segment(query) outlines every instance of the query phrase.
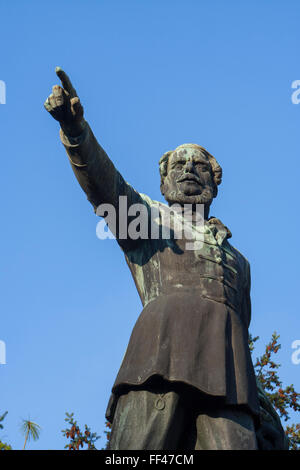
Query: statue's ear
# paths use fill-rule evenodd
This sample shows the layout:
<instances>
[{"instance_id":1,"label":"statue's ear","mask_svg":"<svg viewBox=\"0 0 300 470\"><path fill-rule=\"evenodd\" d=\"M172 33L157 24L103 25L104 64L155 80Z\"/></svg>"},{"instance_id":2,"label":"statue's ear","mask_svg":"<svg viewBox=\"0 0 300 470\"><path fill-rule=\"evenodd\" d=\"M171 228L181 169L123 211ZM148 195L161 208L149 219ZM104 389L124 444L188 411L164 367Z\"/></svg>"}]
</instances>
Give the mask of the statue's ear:
<instances>
[{"instance_id":1,"label":"statue's ear","mask_svg":"<svg viewBox=\"0 0 300 470\"><path fill-rule=\"evenodd\" d=\"M167 169L169 156L171 155L173 151L169 151L165 153L164 153L160 160L159 161L160 174L161 180L160 189L163 196L165 193L165 186L164 184L165 178L167 175Z\"/></svg>"},{"instance_id":2,"label":"statue's ear","mask_svg":"<svg viewBox=\"0 0 300 470\"><path fill-rule=\"evenodd\" d=\"M162 195L166 194L165 193L165 187L163 181L160 185L160 190Z\"/></svg>"}]
</instances>

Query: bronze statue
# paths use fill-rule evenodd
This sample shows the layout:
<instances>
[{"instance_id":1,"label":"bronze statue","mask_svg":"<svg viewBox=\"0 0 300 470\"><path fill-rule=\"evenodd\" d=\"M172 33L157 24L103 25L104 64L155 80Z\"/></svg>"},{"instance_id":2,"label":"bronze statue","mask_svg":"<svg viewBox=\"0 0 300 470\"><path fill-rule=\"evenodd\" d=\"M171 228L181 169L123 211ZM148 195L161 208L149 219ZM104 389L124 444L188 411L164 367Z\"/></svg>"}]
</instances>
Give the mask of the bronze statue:
<instances>
[{"instance_id":1,"label":"bronze statue","mask_svg":"<svg viewBox=\"0 0 300 470\"><path fill-rule=\"evenodd\" d=\"M187 203L191 207L192 219L190 226L193 235L199 230L193 220L198 203L204 206L203 242L200 248L187 249L187 240L176 238L172 227L169 239L161 236L163 214L168 211L168 206L137 192L124 180L97 141L83 115L83 108L69 78L62 69L57 68L56 72L62 83L53 87L53 91L45 103L45 108L61 125L60 135L76 177L95 210L103 203L111 204L119 214L120 196L126 197L128 206L141 203L149 216L154 208L157 215L156 223L160 230L158 237L130 238L119 235L119 220L113 230L132 274L143 305L143 310L135 325L120 369L114 384L106 418L113 423L109 449L169 449L258 449L256 434L260 426L260 408L255 376L248 345L248 329L251 315L250 292L250 266L244 256L229 243L230 231L219 219L209 216L210 205L217 194L223 171L213 156L204 148L194 144L186 144L164 154L160 161L161 191L169 205L177 203L179 210L174 217L184 217L180 211Z\"/></svg>"}]
</instances>

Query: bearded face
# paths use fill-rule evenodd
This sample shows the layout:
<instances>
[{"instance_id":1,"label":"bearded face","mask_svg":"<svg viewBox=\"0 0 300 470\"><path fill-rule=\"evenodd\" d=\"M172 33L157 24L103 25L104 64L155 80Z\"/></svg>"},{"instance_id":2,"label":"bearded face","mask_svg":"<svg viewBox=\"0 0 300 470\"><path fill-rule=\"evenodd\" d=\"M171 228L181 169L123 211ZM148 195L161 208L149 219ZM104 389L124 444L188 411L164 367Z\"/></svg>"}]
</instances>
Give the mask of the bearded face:
<instances>
[{"instance_id":1,"label":"bearded face","mask_svg":"<svg viewBox=\"0 0 300 470\"><path fill-rule=\"evenodd\" d=\"M211 165L207 156L199 149L187 147L173 152L170 156L168 160L167 174L161 187L162 193L169 204L179 203L180 204L203 204L209 207L213 199L215 186L213 179L213 175Z\"/></svg>"}]
</instances>

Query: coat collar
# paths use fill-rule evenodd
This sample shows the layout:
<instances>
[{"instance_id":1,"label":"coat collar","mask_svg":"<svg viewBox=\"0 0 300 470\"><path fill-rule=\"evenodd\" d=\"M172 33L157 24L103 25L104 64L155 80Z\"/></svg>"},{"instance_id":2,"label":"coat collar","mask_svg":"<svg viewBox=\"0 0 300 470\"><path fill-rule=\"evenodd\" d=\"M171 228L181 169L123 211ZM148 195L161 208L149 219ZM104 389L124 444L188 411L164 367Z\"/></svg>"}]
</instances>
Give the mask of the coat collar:
<instances>
[{"instance_id":1,"label":"coat collar","mask_svg":"<svg viewBox=\"0 0 300 470\"><path fill-rule=\"evenodd\" d=\"M209 228L211 230L212 234L216 240L219 245L223 244L224 240L228 239L232 237L232 233L231 232L219 219L214 217L210 217L206 222L206 224Z\"/></svg>"}]
</instances>

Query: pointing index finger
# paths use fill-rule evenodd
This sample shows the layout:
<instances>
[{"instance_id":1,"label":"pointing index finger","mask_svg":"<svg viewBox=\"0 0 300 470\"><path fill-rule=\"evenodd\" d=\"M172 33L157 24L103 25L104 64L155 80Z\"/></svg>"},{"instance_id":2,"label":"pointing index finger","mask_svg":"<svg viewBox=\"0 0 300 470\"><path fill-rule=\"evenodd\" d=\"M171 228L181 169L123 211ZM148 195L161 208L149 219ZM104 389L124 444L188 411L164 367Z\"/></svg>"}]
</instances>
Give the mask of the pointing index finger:
<instances>
[{"instance_id":1,"label":"pointing index finger","mask_svg":"<svg viewBox=\"0 0 300 470\"><path fill-rule=\"evenodd\" d=\"M56 67L55 71L57 75L61 81L63 87L69 94L71 98L77 96L77 93L71 82L71 81L66 73L63 71L61 67Z\"/></svg>"}]
</instances>

